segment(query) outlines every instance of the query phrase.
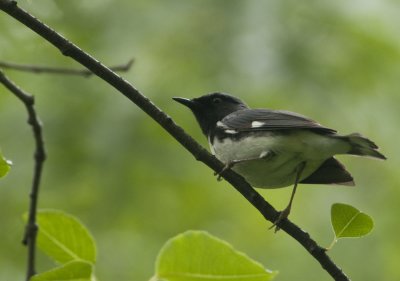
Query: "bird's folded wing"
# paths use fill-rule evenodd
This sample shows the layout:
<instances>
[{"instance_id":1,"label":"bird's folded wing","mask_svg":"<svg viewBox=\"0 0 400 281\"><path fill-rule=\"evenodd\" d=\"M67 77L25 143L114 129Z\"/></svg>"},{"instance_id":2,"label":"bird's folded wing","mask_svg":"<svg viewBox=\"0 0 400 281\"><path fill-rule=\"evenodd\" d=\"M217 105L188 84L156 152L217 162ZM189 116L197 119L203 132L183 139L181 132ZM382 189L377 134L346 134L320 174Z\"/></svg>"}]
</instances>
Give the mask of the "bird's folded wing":
<instances>
[{"instance_id":1,"label":"bird's folded wing","mask_svg":"<svg viewBox=\"0 0 400 281\"><path fill-rule=\"evenodd\" d=\"M239 132L242 131L263 131L293 129L309 129L321 133L331 134L337 132L334 130L323 126L313 120L299 114L287 111L283 111L263 109L244 109L232 113L221 120L222 125L227 129L231 129Z\"/></svg>"}]
</instances>

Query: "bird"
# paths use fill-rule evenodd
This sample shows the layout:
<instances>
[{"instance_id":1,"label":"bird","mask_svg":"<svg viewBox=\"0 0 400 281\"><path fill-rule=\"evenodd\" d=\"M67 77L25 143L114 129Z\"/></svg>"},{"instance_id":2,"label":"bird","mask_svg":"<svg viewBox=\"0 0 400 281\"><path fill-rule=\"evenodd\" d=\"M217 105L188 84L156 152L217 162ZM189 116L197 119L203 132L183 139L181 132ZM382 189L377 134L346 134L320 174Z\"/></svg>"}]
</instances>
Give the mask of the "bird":
<instances>
[{"instance_id":1,"label":"bird","mask_svg":"<svg viewBox=\"0 0 400 281\"><path fill-rule=\"evenodd\" d=\"M343 165L333 156L344 154L363 156L385 160L385 156L378 151L378 146L372 141L358 133L343 135L338 134L336 130L326 127L307 117L294 112L261 108L251 109L241 99L225 93L215 92L191 99L179 97L174 97L173 99L191 110L195 117L203 133L207 138L212 154L226 166L218 173L218 180L227 169L232 169L244 178L253 187L269 189L280 188L293 185L292 191L288 205L281 212L271 227L275 227L275 231L279 230L279 223L289 216L298 184L335 184L351 186L355 185L353 178Z\"/></svg>"}]
</instances>

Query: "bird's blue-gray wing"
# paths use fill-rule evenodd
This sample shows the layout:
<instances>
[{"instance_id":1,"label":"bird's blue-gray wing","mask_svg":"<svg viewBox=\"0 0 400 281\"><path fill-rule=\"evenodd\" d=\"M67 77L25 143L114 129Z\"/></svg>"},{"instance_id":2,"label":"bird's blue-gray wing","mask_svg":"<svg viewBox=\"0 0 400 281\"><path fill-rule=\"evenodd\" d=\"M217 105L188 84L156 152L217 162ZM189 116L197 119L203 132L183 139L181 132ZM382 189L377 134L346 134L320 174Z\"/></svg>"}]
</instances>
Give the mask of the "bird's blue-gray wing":
<instances>
[{"instance_id":1,"label":"bird's blue-gray wing","mask_svg":"<svg viewBox=\"0 0 400 281\"><path fill-rule=\"evenodd\" d=\"M299 129L308 129L319 133L330 134L337 132L335 130L325 127L311 119L296 113L285 111L262 109L244 109L232 113L221 120L221 125L228 129L234 130L238 132L249 131L267 131L276 130Z\"/></svg>"}]
</instances>

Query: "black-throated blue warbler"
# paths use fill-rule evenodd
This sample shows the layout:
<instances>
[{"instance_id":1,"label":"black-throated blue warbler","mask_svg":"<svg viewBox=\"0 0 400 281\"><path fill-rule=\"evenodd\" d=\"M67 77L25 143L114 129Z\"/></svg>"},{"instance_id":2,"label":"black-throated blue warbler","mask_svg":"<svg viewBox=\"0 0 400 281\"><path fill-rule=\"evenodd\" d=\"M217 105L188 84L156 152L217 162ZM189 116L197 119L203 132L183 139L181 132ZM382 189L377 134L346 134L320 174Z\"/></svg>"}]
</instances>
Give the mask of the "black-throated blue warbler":
<instances>
[{"instance_id":1,"label":"black-throated blue warbler","mask_svg":"<svg viewBox=\"0 0 400 281\"><path fill-rule=\"evenodd\" d=\"M214 93L191 99L175 97L174 100L188 107L194 114L204 134L207 138L212 152L218 159L224 163L225 167L219 174L230 168L244 177L252 186L262 188L279 188L294 185L291 197L287 206L281 213L274 226L289 215L298 183L313 184L330 184L355 185L352 176L339 161L335 159L333 155L346 154L386 159L384 155L378 152L378 147L370 140L357 133L346 135L338 135L335 130L326 127L302 115L287 111L264 109L250 109L244 102L237 98L223 93Z\"/></svg>"}]
</instances>

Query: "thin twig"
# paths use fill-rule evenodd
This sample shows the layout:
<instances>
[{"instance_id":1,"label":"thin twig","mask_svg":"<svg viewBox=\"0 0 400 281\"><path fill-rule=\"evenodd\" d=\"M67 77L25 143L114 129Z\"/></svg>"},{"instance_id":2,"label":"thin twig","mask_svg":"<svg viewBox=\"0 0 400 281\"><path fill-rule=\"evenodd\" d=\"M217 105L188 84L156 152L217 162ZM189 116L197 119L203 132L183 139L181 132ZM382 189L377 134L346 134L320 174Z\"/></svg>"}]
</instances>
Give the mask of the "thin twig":
<instances>
[{"instance_id":1,"label":"thin twig","mask_svg":"<svg viewBox=\"0 0 400 281\"><path fill-rule=\"evenodd\" d=\"M215 171L220 171L225 166L200 145L180 127L174 123L172 119L157 107L130 84L125 80L75 45L22 9L18 7L16 1L6 0L0 0L0 8L8 14L34 31L52 44L62 52L65 56L69 56L89 69L98 76L107 82L133 102L145 112L160 125L198 160L202 162ZM330 259L325 250L316 243L309 235L289 220L285 219L280 222L278 226L301 244L320 264L335 280L350 280L343 271ZM222 176L238 191L269 221L274 222L278 217L279 213L256 191L239 175L231 170L227 170Z\"/></svg>"},{"instance_id":2,"label":"thin twig","mask_svg":"<svg viewBox=\"0 0 400 281\"><path fill-rule=\"evenodd\" d=\"M18 71L35 73L37 74L46 73L51 74L72 75L76 75L88 77L93 75L93 72L87 69L81 69L65 68L59 67L43 66L37 65L21 64L10 62L0 61L0 66L4 69L18 70ZM132 65L133 65L134 59L130 59L126 64L109 67L112 71L119 72L125 72L129 71Z\"/></svg>"},{"instance_id":3,"label":"thin twig","mask_svg":"<svg viewBox=\"0 0 400 281\"><path fill-rule=\"evenodd\" d=\"M36 239L38 228L36 221L36 216L40 183L42 172L43 164L46 158L43 136L42 135L42 127L39 119L34 107L34 97L21 89L14 83L0 70L0 82L24 104L28 113L28 123L32 128L36 147L34 155L35 164L34 165L34 173L32 182L32 186L30 194L30 204L28 217L23 242L28 248L28 260L26 280L29 280L35 273L35 261Z\"/></svg>"}]
</instances>

